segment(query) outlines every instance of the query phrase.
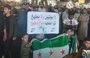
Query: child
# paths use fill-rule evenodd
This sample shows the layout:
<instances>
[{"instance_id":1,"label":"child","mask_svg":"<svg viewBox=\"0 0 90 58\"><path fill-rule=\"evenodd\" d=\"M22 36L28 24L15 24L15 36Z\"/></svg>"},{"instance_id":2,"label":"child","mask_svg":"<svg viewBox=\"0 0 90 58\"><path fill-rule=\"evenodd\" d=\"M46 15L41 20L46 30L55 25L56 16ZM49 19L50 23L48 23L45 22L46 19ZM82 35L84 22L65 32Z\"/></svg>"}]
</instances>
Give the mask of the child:
<instances>
[{"instance_id":1,"label":"child","mask_svg":"<svg viewBox=\"0 0 90 58\"><path fill-rule=\"evenodd\" d=\"M76 58L90 58L90 39L89 38L85 38L85 39L82 43L83 45L82 46L79 50L76 56Z\"/></svg>"},{"instance_id":2,"label":"child","mask_svg":"<svg viewBox=\"0 0 90 58\"><path fill-rule=\"evenodd\" d=\"M29 58L30 49L31 45L32 44L28 42L29 38L29 35L25 34L22 38L21 51L21 58Z\"/></svg>"},{"instance_id":3,"label":"child","mask_svg":"<svg viewBox=\"0 0 90 58\"><path fill-rule=\"evenodd\" d=\"M85 39L83 43L84 45L83 44L83 48L82 51L83 49L82 53L82 57L85 58L90 58L90 39L86 38Z\"/></svg>"},{"instance_id":4,"label":"child","mask_svg":"<svg viewBox=\"0 0 90 58\"><path fill-rule=\"evenodd\" d=\"M74 36L74 31L72 29L69 29L68 28L67 33L69 37L69 54L74 53L78 52L77 51L77 40L75 34Z\"/></svg>"}]
</instances>

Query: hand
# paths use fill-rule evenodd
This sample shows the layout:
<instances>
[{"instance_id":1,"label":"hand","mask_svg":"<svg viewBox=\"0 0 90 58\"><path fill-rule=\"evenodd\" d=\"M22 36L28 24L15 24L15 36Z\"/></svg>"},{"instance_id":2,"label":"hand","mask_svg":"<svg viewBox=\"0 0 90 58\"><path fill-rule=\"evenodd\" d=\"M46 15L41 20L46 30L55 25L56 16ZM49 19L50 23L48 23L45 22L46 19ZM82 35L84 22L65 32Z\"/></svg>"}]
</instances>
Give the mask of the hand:
<instances>
[{"instance_id":1,"label":"hand","mask_svg":"<svg viewBox=\"0 0 90 58\"><path fill-rule=\"evenodd\" d=\"M3 31L4 32L3 41L6 41L7 37L7 32L5 28Z\"/></svg>"},{"instance_id":2,"label":"hand","mask_svg":"<svg viewBox=\"0 0 90 58\"><path fill-rule=\"evenodd\" d=\"M82 50L85 52L89 54L90 54L90 50Z\"/></svg>"},{"instance_id":3,"label":"hand","mask_svg":"<svg viewBox=\"0 0 90 58\"><path fill-rule=\"evenodd\" d=\"M29 45L32 46L32 43L30 41Z\"/></svg>"},{"instance_id":4,"label":"hand","mask_svg":"<svg viewBox=\"0 0 90 58\"><path fill-rule=\"evenodd\" d=\"M3 33L6 33L6 29L2 30L5 32Z\"/></svg>"},{"instance_id":5,"label":"hand","mask_svg":"<svg viewBox=\"0 0 90 58\"><path fill-rule=\"evenodd\" d=\"M13 40L16 40L16 37L13 37Z\"/></svg>"},{"instance_id":6,"label":"hand","mask_svg":"<svg viewBox=\"0 0 90 58\"><path fill-rule=\"evenodd\" d=\"M36 39L32 39L31 42L32 43L34 43L32 42L36 40Z\"/></svg>"},{"instance_id":7,"label":"hand","mask_svg":"<svg viewBox=\"0 0 90 58\"><path fill-rule=\"evenodd\" d=\"M35 42L35 39L32 39L29 44L30 44L31 47L34 40Z\"/></svg>"}]
</instances>

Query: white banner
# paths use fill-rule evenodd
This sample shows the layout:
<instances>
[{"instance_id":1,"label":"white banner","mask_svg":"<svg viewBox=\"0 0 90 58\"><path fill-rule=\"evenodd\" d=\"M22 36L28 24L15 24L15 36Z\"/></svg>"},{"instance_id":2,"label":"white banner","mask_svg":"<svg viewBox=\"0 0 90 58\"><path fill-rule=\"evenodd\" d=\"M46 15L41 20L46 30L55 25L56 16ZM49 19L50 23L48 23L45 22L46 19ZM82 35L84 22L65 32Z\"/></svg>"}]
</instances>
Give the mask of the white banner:
<instances>
[{"instance_id":1,"label":"white banner","mask_svg":"<svg viewBox=\"0 0 90 58\"><path fill-rule=\"evenodd\" d=\"M59 32L59 14L55 13L47 12L28 12L27 23L27 33L30 34L38 34L42 33L45 34L58 34Z\"/></svg>"}]
</instances>

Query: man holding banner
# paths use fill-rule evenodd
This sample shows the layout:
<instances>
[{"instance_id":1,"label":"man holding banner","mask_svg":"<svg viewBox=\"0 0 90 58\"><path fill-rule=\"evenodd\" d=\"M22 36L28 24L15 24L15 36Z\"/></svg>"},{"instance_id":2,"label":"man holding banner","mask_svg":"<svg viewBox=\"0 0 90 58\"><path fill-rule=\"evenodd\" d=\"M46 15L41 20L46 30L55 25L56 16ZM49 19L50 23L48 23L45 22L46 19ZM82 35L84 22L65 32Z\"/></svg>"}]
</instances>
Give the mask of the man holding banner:
<instances>
[{"instance_id":1,"label":"man holding banner","mask_svg":"<svg viewBox=\"0 0 90 58\"><path fill-rule=\"evenodd\" d=\"M32 42L33 52L33 58L61 58L68 54L69 47L68 44L68 36L65 34L61 35L60 35L54 38L50 39L44 39L44 37L42 41L40 41L36 38L32 40L35 40ZM40 35L37 36L40 37ZM39 37L39 39L40 39L40 38Z\"/></svg>"},{"instance_id":2,"label":"man holding banner","mask_svg":"<svg viewBox=\"0 0 90 58\"><path fill-rule=\"evenodd\" d=\"M50 39L46 39L43 34L39 34L36 36L37 37L33 39L32 42L33 54L33 58L62 58L67 55L68 55L69 51L69 43L70 37L74 34L69 30L68 29L67 33L62 34ZM72 51L76 49L75 45L74 44L76 43L71 44L73 45ZM71 38L76 39L74 37Z\"/></svg>"}]
</instances>

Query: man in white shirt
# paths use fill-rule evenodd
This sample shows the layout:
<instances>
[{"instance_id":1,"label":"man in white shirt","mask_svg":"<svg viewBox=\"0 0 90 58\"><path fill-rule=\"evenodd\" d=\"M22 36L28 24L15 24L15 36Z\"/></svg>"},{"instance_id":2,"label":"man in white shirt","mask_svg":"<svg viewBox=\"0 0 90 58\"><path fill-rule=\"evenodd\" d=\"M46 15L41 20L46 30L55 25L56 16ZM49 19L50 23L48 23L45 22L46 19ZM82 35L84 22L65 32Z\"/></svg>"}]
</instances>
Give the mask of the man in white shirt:
<instances>
[{"instance_id":1,"label":"man in white shirt","mask_svg":"<svg viewBox=\"0 0 90 58\"><path fill-rule=\"evenodd\" d=\"M71 29L76 30L78 25L78 21L76 19L75 20L73 15L69 15L68 17L69 18L63 21L64 27L66 29Z\"/></svg>"}]
</instances>

